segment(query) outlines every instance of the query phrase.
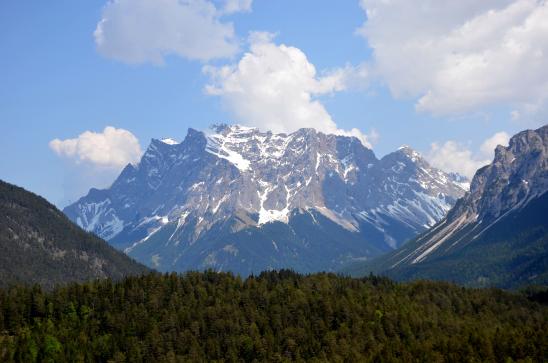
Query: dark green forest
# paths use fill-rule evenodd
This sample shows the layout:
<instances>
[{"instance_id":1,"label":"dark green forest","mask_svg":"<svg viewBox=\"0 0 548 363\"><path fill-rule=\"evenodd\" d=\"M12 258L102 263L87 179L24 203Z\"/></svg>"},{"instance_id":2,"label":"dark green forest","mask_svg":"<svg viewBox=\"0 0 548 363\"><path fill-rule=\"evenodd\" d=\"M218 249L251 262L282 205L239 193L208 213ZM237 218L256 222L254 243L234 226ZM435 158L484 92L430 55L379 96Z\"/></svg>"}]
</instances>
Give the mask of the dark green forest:
<instances>
[{"instance_id":1,"label":"dark green forest","mask_svg":"<svg viewBox=\"0 0 548 363\"><path fill-rule=\"evenodd\" d=\"M381 274L399 281L421 279L449 281L471 287L497 287L505 289L518 289L528 285L539 285L548 286L548 192L530 201L526 206L513 213L503 217L477 238L475 230L478 224L471 224L457 231L438 248L433 251L426 260L419 263L398 263L406 255L420 248L425 241L421 238L429 235L429 231L408 242L398 249L372 260L351 264L345 268L343 272L356 276L363 276L370 273Z\"/></svg>"},{"instance_id":2,"label":"dark green forest","mask_svg":"<svg viewBox=\"0 0 548 363\"><path fill-rule=\"evenodd\" d=\"M146 273L150 270L130 258L93 234L84 231L68 219L61 211L41 197L24 189L0 180L0 287L6 287L9 283L39 284L48 289L67 282L82 282L98 278L107 278L120 279L126 276Z\"/></svg>"},{"instance_id":3,"label":"dark green forest","mask_svg":"<svg viewBox=\"0 0 548 363\"><path fill-rule=\"evenodd\" d=\"M232 362L239 361L386 362L406 361L427 362L548 362L548 308L545 296L511 293L495 289L469 289L447 283L419 281L402 284L380 277L371 276L359 279L323 273L304 276L284 270L277 272L267 272L243 279L228 273L190 272L183 275L154 273L138 277L129 277L117 282L106 280L70 285L45 293L40 287L16 287L0 290L0 362L167 362L190 361Z\"/></svg>"}]
</instances>

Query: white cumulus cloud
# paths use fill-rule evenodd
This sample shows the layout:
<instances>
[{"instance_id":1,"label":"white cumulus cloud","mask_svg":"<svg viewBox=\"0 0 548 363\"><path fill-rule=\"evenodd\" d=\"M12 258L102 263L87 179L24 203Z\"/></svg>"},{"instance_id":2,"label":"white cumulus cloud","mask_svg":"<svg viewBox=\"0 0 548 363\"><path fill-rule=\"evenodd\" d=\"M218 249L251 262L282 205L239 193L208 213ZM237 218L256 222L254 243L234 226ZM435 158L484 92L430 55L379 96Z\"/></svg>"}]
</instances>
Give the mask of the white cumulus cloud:
<instances>
[{"instance_id":1,"label":"white cumulus cloud","mask_svg":"<svg viewBox=\"0 0 548 363\"><path fill-rule=\"evenodd\" d=\"M250 47L237 64L220 67L204 66L204 72L210 76L211 82L205 89L207 94L220 96L224 104L233 114L237 121L243 124L277 132L291 132L301 128L314 128L323 132L359 137L366 146L371 147L371 143L366 135L356 128L348 131L339 129L329 113L317 97L323 95L335 93L346 89L352 76L358 74L365 77L363 69L357 70L349 66L319 76L314 66L300 49L282 44L278 45L273 42L273 35L268 33L252 33L250 37Z\"/></svg>"},{"instance_id":2,"label":"white cumulus cloud","mask_svg":"<svg viewBox=\"0 0 548 363\"><path fill-rule=\"evenodd\" d=\"M63 140L57 139L50 141L49 146L57 155L68 158L78 163L88 163L96 166L108 168L120 168L130 163L134 163L138 162L142 152L137 138L129 131L108 126L101 132L85 131L76 138Z\"/></svg>"},{"instance_id":3,"label":"white cumulus cloud","mask_svg":"<svg viewBox=\"0 0 548 363\"><path fill-rule=\"evenodd\" d=\"M497 132L491 137L485 140L480 147L481 154L489 157L492 159L495 149L498 145L507 146L509 142L510 136L507 132Z\"/></svg>"},{"instance_id":4,"label":"white cumulus cloud","mask_svg":"<svg viewBox=\"0 0 548 363\"><path fill-rule=\"evenodd\" d=\"M474 175L477 170L483 166L489 164L492 160L494 155L494 151L497 145L507 146L510 136L505 132L498 132L483 142L480 147L478 153L473 153L467 145L451 140L445 142L441 144L436 142L431 144L431 150L424 155L432 165L448 172L457 172L470 178Z\"/></svg>"},{"instance_id":5,"label":"white cumulus cloud","mask_svg":"<svg viewBox=\"0 0 548 363\"><path fill-rule=\"evenodd\" d=\"M165 56L173 54L184 58L205 61L216 58L230 57L238 53L239 47L232 23L222 21L221 17L226 14L242 11L251 11L251 0L227 0L224 8L218 9L212 2L205 0L110 0L103 9L102 16L94 33L95 42L99 52L106 57L132 64L139 63L148 63L161 64Z\"/></svg>"},{"instance_id":6,"label":"white cumulus cloud","mask_svg":"<svg viewBox=\"0 0 548 363\"><path fill-rule=\"evenodd\" d=\"M548 98L548 2L543 0L461 0L457 1L423 0L361 0L361 6L366 11L367 20L358 32L365 37L373 52L372 68L377 76L386 82L395 96L417 98L416 109L438 115L456 114L475 111L487 106L506 104L515 107L513 115L545 108Z\"/></svg>"}]
</instances>

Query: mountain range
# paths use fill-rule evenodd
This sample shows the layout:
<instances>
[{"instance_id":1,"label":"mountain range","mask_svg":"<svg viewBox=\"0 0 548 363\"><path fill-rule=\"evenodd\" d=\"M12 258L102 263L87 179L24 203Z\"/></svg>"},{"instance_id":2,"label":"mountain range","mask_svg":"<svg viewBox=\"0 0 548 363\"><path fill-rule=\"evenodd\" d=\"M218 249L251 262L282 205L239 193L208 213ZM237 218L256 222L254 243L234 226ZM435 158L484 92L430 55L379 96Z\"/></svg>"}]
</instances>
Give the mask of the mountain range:
<instances>
[{"instance_id":1,"label":"mountain range","mask_svg":"<svg viewBox=\"0 0 548 363\"><path fill-rule=\"evenodd\" d=\"M467 181L457 174L449 174L432 167L414 150L406 146L379 159L355 137L322 134L312 129L302 129L290 134L278 134L241 126L216 125L210 133L189 129L186 138L180 143L172 139L153 140L137 165L126 166L109 189L91 189L88 194L64 209L66 216L86 230L92 232L146 265L162 271L179 271L210 268L231 271L245 275L271 269L290 268L302 272L338 269L353 261L368 259L393 250L441 220L468 188Z\"/></svg>"},{"instance_id":2,"label":"mountain range","mask_svg":"<svg viewBox=\"0 0 548 363\"><path fill-rule=\"evenodd\" d=\"M510 288L528 284L548 284L548 125L535 130L523 131L512 137L508 147L497 146L493 163L478 170L472 180L470 190L449 212L446 217L420 236L398 249L370 262L356 264L345 270L356 275L362 275L370 272L381 273L397 279L442 279L472 286L496 286Z\"/></svg>"},{"instance_id":3,"label":"mountain range","mask_svg":"<svg viewBox=\"0 0 548 363\"><path fill-rule=\"evenodd\" d=\"M0 289L13 284L39 284L45 288L50 289L57 285L72 282L81 282L102 278L120 279L129 275L138 275L151 271L144 266L136 262L94 235L84 231L69 220L61 211L41 197L18 187L0 180Z\"/></svg>"}]
</instances>

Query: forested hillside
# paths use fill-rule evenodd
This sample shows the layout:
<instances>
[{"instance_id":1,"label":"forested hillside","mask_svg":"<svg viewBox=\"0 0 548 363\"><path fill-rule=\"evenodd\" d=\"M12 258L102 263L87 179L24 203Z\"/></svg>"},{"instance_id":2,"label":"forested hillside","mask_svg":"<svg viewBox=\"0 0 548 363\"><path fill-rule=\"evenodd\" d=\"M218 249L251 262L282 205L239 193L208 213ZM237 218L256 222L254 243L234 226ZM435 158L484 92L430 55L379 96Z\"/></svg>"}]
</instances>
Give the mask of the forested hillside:
<instances>
[{"instance_id":1,"label":"forested hillside","mask_svg":"<svg viewBox=\"0 0 548 363\"><path fill-rule=\"evenodd\" d=\"M548 192L532 201L518 212L505 216L477 239L459 249L453 247L444 255L416 264L396 264L410 251L416 250L421 244L423 236L409 242L400 249L365 263L357 263L349 266L343 271L354 276L365 276L371 272L384 275L397 280L425 279L450 281L470 287L497 287L507 289L517 289L529 285L548 285ZM469 233L471 227L458 232L448 241L455 241Z\"/></svg>"},{"instance_id":2,"label":"forested hillside","mask_svg":"<svg viewBox=\"0 0 548 363\"><path fill-rule=\"evenodd\" d=\"M94 235L84 231L73 223L58 209L43 198L16 186L0 180L0 288L16 283L39 284L46 288L52 288L57 284L101 278L119 279L128 275L146 273L148 269L112 247Z\"/></svg>"},{"instance_id":3,"label":"forested hillside","mask_svg":"<svg viewBox=\"0 0 548 363\"><path fill-rule=\"evenodd\" d=\"M15 288L0 291L0 361L5 362L73 362L132 362L223 361L273 362L294 361L339 362L376 361L465 362L548 361L548 307L519 295L496 290L468 289L442 282L418 282L399 284L384 278L371 277L356 279L329 274L299 275L289 271L269 272L243 280L230 274L212 272L162 275L156 274L127 278L117 283L106 280L68 286L46 294L38 288Z\"/></svg>"}]
</instances>

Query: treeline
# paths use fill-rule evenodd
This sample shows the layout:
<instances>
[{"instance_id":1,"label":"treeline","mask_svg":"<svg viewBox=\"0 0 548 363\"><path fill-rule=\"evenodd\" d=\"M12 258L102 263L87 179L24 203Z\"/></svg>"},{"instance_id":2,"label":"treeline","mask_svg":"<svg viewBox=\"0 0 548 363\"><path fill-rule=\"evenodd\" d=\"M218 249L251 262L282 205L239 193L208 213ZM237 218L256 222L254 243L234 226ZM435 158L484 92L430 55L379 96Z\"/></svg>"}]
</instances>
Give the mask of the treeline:
<instances>
[{"instance_id":1,"label":"treeline","mask_svg":"<svg viewBox=\"0 0 548 363\"><path fill-rule=\"evenodd\" d=\"M467 289L446 283L432 282L395 283L390 280L373 276L357 279L322 273L304 276L288 271L262 273L244 280L231 274L210 272L130 277L115 283L109 280L73 285L46 292L37 287L14 287L0 291L0 362L177 362L181 361L210 362L283 362L287 361L332 362L394 362L398 361L437 362L477 362L548 361L548 308L521 295L495 290Z\"/></svg>"}]
</instances>

